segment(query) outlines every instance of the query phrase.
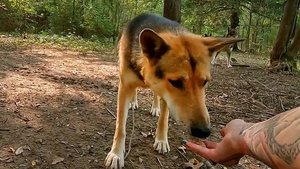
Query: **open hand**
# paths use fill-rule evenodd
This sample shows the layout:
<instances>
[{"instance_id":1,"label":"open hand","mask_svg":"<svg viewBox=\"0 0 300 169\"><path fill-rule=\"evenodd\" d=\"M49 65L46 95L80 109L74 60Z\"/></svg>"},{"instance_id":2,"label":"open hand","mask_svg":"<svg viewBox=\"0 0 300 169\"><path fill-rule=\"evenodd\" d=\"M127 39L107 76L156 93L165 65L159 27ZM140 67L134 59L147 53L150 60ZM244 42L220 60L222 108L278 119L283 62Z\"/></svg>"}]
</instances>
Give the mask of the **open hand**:
<instances>
[{"instance_id":1,"label":"open hand","mask_svg":"<svg viewBox=\"0 0 300 169\"><path fill-rule=\"evenodd\" d=\"M202 142L204 142L205 146L202 146L197 144L190 141L186 142L186 147L190 150L196 153L205 158L224 165L226 166L230 166L238 163L239 161L245 154L248 151L246 143L244 142L242 137L241 134L244 128L250 125L245 122L244 121L239 119L235 119L228 123L220 132L223 138L219 143L206 140Z\"/></svg>"}]
</instances>

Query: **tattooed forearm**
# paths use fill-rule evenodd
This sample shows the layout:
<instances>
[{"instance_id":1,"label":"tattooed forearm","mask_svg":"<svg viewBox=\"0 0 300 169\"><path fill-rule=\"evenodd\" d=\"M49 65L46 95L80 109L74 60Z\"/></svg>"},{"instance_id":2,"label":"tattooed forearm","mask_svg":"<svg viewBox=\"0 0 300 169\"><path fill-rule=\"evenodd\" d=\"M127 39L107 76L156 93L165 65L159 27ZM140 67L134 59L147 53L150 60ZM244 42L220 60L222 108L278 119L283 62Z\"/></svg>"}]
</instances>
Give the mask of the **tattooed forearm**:
<instances>
[{"instance_id":1,"label":"tattooed forearm","mask_svg":"<svg viewBox=\"0 0 300 169\"><path fill-rule=\"evenodd\" d=\"M284 113L278 115L266 121L252 125L251 125L242 132L242 134L246 139L247 144L248 142L249 149L252 155L271 165L275 165L278 159L282 160L286 165L290 165L294 164L296 159L300 157L300 108L297 108Z\"/></svg>"},{"instance_id":2,"label":"tattooed forearm","mask_svg":"<svg viewBox=\"0 0 300 169\"><path fill-rule=\"evenodd\" d=\"M300 124L300 117L296 118L292 121L282 121L284 122L278 121L274 121L265 133L267 141L267 143L274 154L278 156L288 164L292 164L293 162L299 154L300 150L300 130L299 132ZM299 114L300 115L300 111Z\"/></svg>"}]
</instances>

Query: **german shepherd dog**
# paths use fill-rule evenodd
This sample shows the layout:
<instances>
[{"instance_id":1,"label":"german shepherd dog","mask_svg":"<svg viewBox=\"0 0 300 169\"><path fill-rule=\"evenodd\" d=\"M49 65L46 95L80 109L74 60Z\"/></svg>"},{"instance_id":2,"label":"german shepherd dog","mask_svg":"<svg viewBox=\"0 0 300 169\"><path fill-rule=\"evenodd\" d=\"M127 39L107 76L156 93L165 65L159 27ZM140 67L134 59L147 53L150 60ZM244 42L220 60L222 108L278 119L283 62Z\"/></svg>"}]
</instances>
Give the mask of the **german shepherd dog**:
<instances>
[{"instance_id":1,"label":"german shepherd dog","mask_svg":"<svg viewBox=\"0 0 300 169\"><path fill-rule=\"evenodd\" d=\"M216 52L216 54L214 55L211 63L214 64L218 63L216 61L217 57L220 53L221 52L223 51L226 52L227 56L227 66L228 68L232 67L231 62L231 54L233 49L233 45L235 44L229 44L225 46L224 45L223 49L219 50L221 51ZM235 29L228 28L228 32L226 36L228 38L237 38L237 33Z\"/></svg>"},{"instance_id":2,"label":"german shepherd dog","mask_svg":"<svg viewBox=\"0 0 300 169\"><path fill-rule=\"evenodd\" d=\"M168 131L168 119L170 111L172 117L184 123L190 128L192 136L204 138L210 135L210 118L205 103L205 86L211 79L210 69L212 54L229 44L240 41L240 39L228 38L206 38L190 33L178 23L162 17L152 14L141 14L132 20L124 29L118 43L119 69L119 80L116 127L112 147L105 160L106 167L114 169L124 167L124 160L126 129L126 121L129 108L133 100L136 100L136 87L150 88L160 100L160 113L157 125L155 141L153 147L160 153L165 153L170 151L167 135Z\"/></svg>"}]
</instances>

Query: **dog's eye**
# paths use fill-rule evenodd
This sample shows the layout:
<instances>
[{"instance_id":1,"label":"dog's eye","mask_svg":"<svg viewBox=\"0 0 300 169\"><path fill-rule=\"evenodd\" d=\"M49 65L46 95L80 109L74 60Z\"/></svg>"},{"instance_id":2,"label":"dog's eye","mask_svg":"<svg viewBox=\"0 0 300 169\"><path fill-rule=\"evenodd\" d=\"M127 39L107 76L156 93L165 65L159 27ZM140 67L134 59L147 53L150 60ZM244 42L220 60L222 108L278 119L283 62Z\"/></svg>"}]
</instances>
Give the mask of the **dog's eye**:
<instances>
[{"instance_id":1,"label":"dog's eye","mask_svg":"<svg viewBox=\"0 0 300 169\"><path fill-rule=\"evenodd\" d=\"M169 81L173 87L174 86L175 88L182 89L183 89L184 86L183 81L182 79L174 80L169 79Z\"/></svg>"}]
</instances>

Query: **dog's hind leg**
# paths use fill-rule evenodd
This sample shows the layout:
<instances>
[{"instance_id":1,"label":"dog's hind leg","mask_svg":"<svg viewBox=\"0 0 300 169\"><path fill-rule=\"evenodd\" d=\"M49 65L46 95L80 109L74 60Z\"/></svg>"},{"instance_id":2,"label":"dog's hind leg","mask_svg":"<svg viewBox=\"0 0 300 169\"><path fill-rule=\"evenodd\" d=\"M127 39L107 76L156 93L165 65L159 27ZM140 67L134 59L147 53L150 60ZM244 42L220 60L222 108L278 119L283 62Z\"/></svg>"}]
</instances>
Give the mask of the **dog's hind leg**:
<instances>
[{"instance_id":1,"label":"dog's hind leg","mask_svg":"<svg viewBox=\"0 0 300 169\"><path fill-rule=\"evenodd\" d=\"M220 51L219 51L215 53L211 62L212 65L217 64L217 56L219 55Z\"/></svg>"},{"instance_id":2,"label":"dog's hind leg","mask_svg":"<svg viewBox=\"0 0 300 169\"><path fill-rule=\"evenodd\" d=\"M228 68L232 67L231 62L231 57L232 49L234 48L230 47L226 50L227 56L227 66Z\"/></svg>"},{"instance_id":3,"label":"dog's hind leg","mask_svg":"<svg viewBox=\"0 0 300 169\"><path fill-rule=\"evenodd\" d=\"M124 85L121 80L118 91L118 98L117 113L116 128L114 136L114 138L111 151L110 151L105 160L105 165L107 168L114 169L118 169L123 167L124 165L125 140L126 134L126 123L128 112L130 102L134 96L135 92L135 88L131 87L128 85Z\"/></svg>"},{"instance_id":4,"label":"dog's hind leg","mask_svg":"<svg viewBox=\"0 0 300 169\"><path fill-rule=\"evenodd\" d=\"M154 116L159 116L160 112L160 97L153 92L153 99L151 109L151 114Z\"/></svg>"},{"instance_id":5,"label":"dog's hind leg","mask_svg":"<svg viewBox=\"0 0 300 169\"><path fill-rule=\"evenodd\" d=\"M159 118L157 126L156 133L155 141L153 147L160 153L165 153L170 151L170 149L167 136L168 134L168 126L169 110L168 110L166 102L162 99L160 99L161 108L161 112Z\"/></svg>"},{"instance_id":6,"label":"dog's hind leg","mask_svg":"<svg viewBox=\"0 0 300 169\"><path fill-rule=\"evenodd\" d=\"M138 109L138 105L137 94L137 89L135 89L134 92L134 94L130 103L129 108L130 109L134 110L137 109Z\"/></svg>"}]
</instances>

